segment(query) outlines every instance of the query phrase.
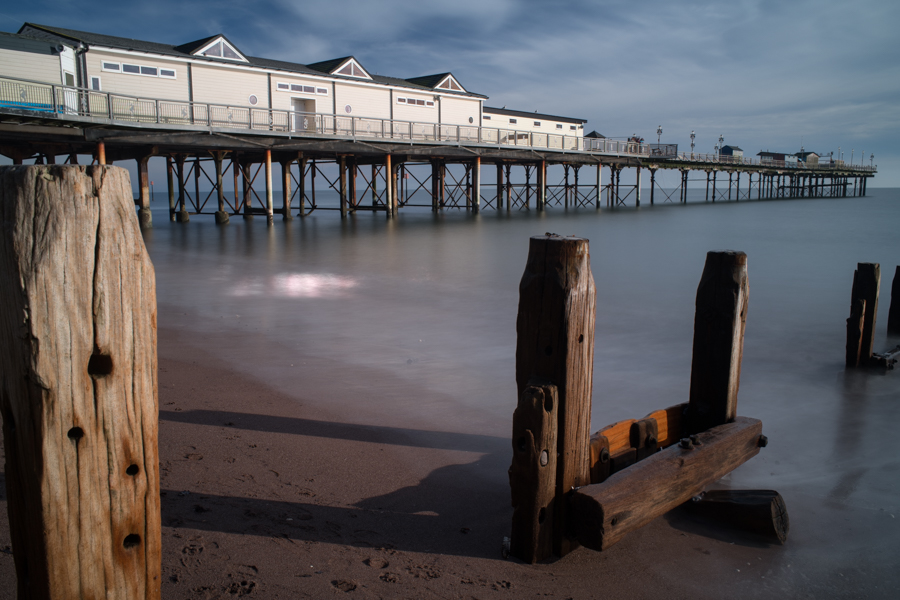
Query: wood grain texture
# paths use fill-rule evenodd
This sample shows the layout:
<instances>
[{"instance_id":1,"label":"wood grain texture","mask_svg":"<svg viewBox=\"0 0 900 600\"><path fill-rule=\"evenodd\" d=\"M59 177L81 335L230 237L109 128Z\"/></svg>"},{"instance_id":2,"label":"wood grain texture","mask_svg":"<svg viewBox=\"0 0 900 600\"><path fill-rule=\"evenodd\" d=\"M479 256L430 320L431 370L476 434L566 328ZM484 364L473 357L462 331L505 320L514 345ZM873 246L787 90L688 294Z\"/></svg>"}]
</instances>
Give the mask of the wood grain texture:
<instances>
[{"instance_id":1,"label":"wood grain texture","mask_svg":"<svg viewBox=\"0 0 900 600\"><path fill-rule=\"evenodd\" d=\"M862 341L866 308L866 300L859 298L852 299L850 317L848 317L847 322L846 359L846 366L851 367L858 367L861 361Z\"/></svg>"},{"instance_id":2,"label":"wood grain texture","mask_svg":"<svg viewBox=\"0 0 900 600\"><path fill-rule=\"evenodd\" d=\"M513 417L513 459L509 474L512 502L514 509L512 524L510 554L531 564L547 558L552 554L553 511L556 494L558 393L555 385L533 381L533 385L527 386L520 398Z\"/></svg>"},{"instance_id":3,"label":"wood grain texture","mask_svg":"<svg viewBox=\"0 0 900 600\"><path fill-rule=\"evenodd\" d=\"M894 335L900 335L900 266L897 265L892 283L891 294L887 326L888 333Z\"/></svg>"},{"instance_id":4,"label":"wood grain texture","mask_svg":"<svg viewBox=\"0 0 900 600\"><path fill-rule=\"evenodd\" d=\"M579 542L585 546L597 550L604 550L623 538L628 533L641 527L702 491L706 486L727 474L757 454L762 425L761 421L738 416L734 421L697 434L699 445L689 450L673 445L609 477L605 482L577 489L570 499L571 514Z\"/></svg>"},{"instance_id":5,"label":"wood grain texture","mask_svg":"<svg viewBox=\"0 0 900 600\"><path fill-rule=\"evenodd\" d=\"M532 378L537 377L556 384L559 396L558 419L557 499L572 489L589 483L589 447L596 293L590 266L588 240L579 238L549 235L531 237L526 268L520 283L520 296L517 319L516 377L519 397ZM562 557L577 545L567 533L566 504L557 500L554 524L554 553Z\"/></svg>"},{"instance_id":6,"label":"wood grain texture","mask_svg":"<svg viewBox=\"0 0 900 600\"><path fill-rule=\"evenodd\" d=\"M0 408L3 418L10 524L20 599L92 598L158 599L160 588L160 508L157 442L156 316L155 277L138 228L127 170L115 167L33 166L0 168L0 315Z\"/></svg>"},{"instance_id":7,"label":"wood grain texture","mask_svg":"<svg viewBox=\"0 0 900 600\"><path fill-rule=\"evenodd\" d=\"M697 433L732 420L736 417L737 402L749 292L746 253L734 251L713 251L708 254L697 292L687 430L691 433Z\"/></svg>"}]
</instances>

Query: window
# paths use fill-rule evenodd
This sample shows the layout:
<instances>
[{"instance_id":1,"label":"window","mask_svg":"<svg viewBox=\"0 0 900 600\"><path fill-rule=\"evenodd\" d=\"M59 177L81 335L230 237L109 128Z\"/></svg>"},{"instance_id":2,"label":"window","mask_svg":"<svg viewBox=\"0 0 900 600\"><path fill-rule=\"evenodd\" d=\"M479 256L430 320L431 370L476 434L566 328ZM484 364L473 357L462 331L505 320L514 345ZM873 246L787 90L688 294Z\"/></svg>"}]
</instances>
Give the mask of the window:
<instances>
[{"instance_id":1,"label":"window","mask_svg":"<svg viewBox=\"0 0 900 600\"><path fill-rule=\"evenodd\" d=\"M258 98L255 94L251 94L248 99L249 103L254 106L258 104Z\"/></svg>"},{"instance_id":2,"label":"window","mask_svg":"<svg viewBox=\"0 0 900 600\"><path fill-rule=\"evenodd\" d=\"M100 77L93 76L90 78L91 84L91 90L97 91L101 91L101 82Z\"/></svg>"},{"instance_id":3,"label":"window","mask_svg":"<svg viewBox=\"0 0 900 600\"><path fill-rule=\"evenodd\" d=\"M140 66L138 65L124 64L123 62L122 67L122 71L125 73L136 74L140 74Z\"/></svg>"},{"instance_id":4,"label":"window","mask_svg":"<svg viewBox=\"0 0 900 600\"><path fill-rule=\"evenodd\" d=\"M491 120L491 116L487 115L483 115L483 120Z\"/></svg>"},{"instance_id":5,"label":"window","mask_svg":"<svg viewBox=\"0 0 900 600\"><path fill-rule=\"evenodd\" d=\"M414 98L409 98L397 97L397 104L405 104L411 106L415 106L434 107L435 103L431 100L418 99Z\"/></svg>"},{"instance_id":6,"label":"window","mask_svg":"<svg viewBox=\"0 0 900 600\"><path fill-rule=\"evenodd\" d=\"M571 125L570 128L570 130L574 130L573 131L577 130L577 127L573 125Z\"/></svg>"},{"instance_id":7,"label":"window","mask_svg":"<svg viewBox=\"0 0 900 600\"><path fill-rule=\"evenodd\" d=\"M456 81L452 76L448 76L446 79L436 86L436 89L443 89L463 92L463 89Z\"/></svg>"},{"instance_id":8,"label":"window","mask_svg":"<svg viewBox=\"0 0 900 600\"><path fill-rule=\"evenodd\" d=\"M563 129L563 125L561 124L556 124L556 128L557 130L561 130Z\"/></svg>"},{"instance_id":9,"label":"window","mask_svg":"<svg viewBox=\"0 0 900 600\"><path fill-rule=\"evenodd\" d=\"M539 121L534 121L533 124L536 128L537 127L541 126L541 122Z\"/></svg>"},{"instance_id":10,"label":"window","mask_svg":"<svg viewBox=\"0 0 900 600\"><path fill-rule=\"evenodd\" d=\"M511 118L510 120L509 118L509 123L512 124L517 124L517 119Z\"/></svg>"},{"instance_id":11,"label":"window","mask_svg":"<svg viewBox=\"0 0 900 600\"><path fill-rule=\"evenodd\" d=\"M65 85L68 86L75 86L75 77L73 73L68 72L64 72Z\"/></svg>"},{"instance_id":12,"label":"window","mask_svg":"<svg viewBox=\"0 0 900 600\"><path fill-rule=\"evenodd\" d=\"M309 85L297 84L291 84L284 82L276 82L276 89L280 91L289 91L306 94L328 95L328 89Z\"/></svg>"},{"instance_id":13,"label":"window","mask_svg":"<svg viewBox=\"0 0 900 600\"><path fill-rule=\"evenodd\" d=\"M102 62L102 70L106 71L115 72L153 77L158 77L176 79L176 73L175 69L167 68L160 68L155 66L139 65L124 63L116 63Z\"/></svg>"},{"instance_id":14,"label":"window","mask_svg":"<svg viewBox=\"0 0 900 600\"><path fill-rule=\"evenodd\" d=\"M140 66L140 73L143 75L151 76L155 77L158 76L158 70L156 67Z\"/></svg>"},{"instance_id":15,"label":"window","mask_svg":"<svg viewBox=\"0 0 900 600\"><path fill-rule=\"evenodd\" d=\"M121 72L121 67L119 63L110 62L102 61L101 66L103 71L117 72Z\"/></svg>"},{"instance_id":16,"label":"window","mask_svg":"<svg viewBox=\"0 0 900 600\"><path fill-rule=\"evenodd\" d=\"M172 78L172 79L176 78L176 71L173 69L162 69L162 67L159 71L159 77L166 78Z\"/></svg>"}]
</instances>

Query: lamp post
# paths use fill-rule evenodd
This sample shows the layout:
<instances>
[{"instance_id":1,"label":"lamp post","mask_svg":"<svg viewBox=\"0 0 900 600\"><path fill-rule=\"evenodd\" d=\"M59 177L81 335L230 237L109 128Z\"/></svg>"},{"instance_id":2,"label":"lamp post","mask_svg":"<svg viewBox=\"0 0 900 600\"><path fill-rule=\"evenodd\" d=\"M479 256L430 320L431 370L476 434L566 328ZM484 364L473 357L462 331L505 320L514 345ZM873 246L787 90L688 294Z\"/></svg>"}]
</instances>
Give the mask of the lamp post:
<instances>
[{"instance_id":1,"label":"lamp post","mask_svg":"<svg viewBox=\"0 0 900 600\"><path fill-rule=\"evenodd\" d=\"M659 146L661 135L663 131L661 125L659 125L657 129L658 139L658 146Z\"/></svg>"},{"instance_id":2,"label":"lamp post","mask_svg":"<svg viewBox=\"0 0 900 600\"><path fill-rule=\"evenodd\" d=\"M873 167L874 163L874 154L870 154L870 167Z\"/></svg>"},{"instance_id":3,"label":"lamp post","mask_svg":"<svg viewBox=\"0 0 900 600\"><path fill-rule=\"evenodd\" d=\"M691 158L693 159L695 143L695 134L694 130L692 130L690 135L691 141Z\"/></svg>"},{"instance_id":4,"label":"lamp post","mask_svg":"<svg viewBox=\"0 0 900 600\"><path fill-rule=\"evenodd\" d=\"M855 149L851 149L851 160L850 165L852 168L854 157Z\"/></svg>"},{"instance_id":5,"label":"lamp post","mask_svg":"<svg viewBox=\"0 0 900 600\"><path fill-rule=\"evenodd\" d=\"M721 133L718 139L719 149L720 153L724 147L723 145L724 139L722 134Z\"/></svg>"}]
</instances>

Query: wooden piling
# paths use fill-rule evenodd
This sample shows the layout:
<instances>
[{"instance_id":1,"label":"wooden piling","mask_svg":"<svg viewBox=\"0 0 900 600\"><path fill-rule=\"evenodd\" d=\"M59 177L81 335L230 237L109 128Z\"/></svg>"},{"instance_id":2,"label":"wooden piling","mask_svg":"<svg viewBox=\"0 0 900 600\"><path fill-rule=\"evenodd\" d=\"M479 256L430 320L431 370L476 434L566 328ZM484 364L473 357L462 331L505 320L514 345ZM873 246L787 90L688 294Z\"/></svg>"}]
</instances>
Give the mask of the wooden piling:
<instances>
[{"instance_id":1,"label":"wooden piling","mask_svg":"<svg viewBox=\"0 0 900 600\"><path fill-rule=\"evenodd\" d=\"M513 460L509 472L512 504L514 511L512 522L510 552L514 556L531 564L552 555L554 513L556 492L558 417L558 392L556 386L533 379L520 396L513 418Z\"/></svg>"},{"instance_id":2,"label":"wooden piling","mask_svg":"<svg viewBox=\"0 0 900 600\"><path fill-rule=\"evenodd\" d=\"M217 199L217 210L215 213L215 224L227 224L230 220L225 208L224 184L223 169L223 161L226 153L222 151L214 151L213 155L216 179Z\"/></svg>"},{"instance_id":3,"label":"wooden piling","mask_svg":"<svg viewBox=\"0 0 900 600\"><path fill-rule=\"evenodd\" d=\"M184 171L185 155L181 154L176 156L176 175L178 179L178 194L177 211L175 216L175 220L182 223L189 222L190 218L185 206L185 175Z\"/></svg>"},{"instance_id":4,"label":"wooden piling","mask_svg":"<svg viewBox=\"0 0 900 600\"><path fill-rule=\"evenodd\" d=\"M602 201L602 163L598 162L597 164L596 181L596 196L595 201L596 209L601 209Z\"/></svg>"},{"instance_id":5,"label":"wooden piling","mask_svg":"<svg viewBox=\"0 0 900 600\"><path fill-rule=\"evenodd\" d=\"M170 221L174 222L176 220L175 211L174 169L172 157L168 155L166 157L167 182L168 200L169 207Z\"/></svg>"},{"instance_id":6,"label":"wooden piling","mask_svg":"<svg viewBox=\"0 0 900 600\"><path fill-rule=\"evenodd\" d=\"M887 332L891 335L900 335L900 266L897 266L892 284L891 299L889 310L887 325Z\"/></svg>"},{"instance_id":7,"label":"wooden piling","mask_svg":"<svg viewBox=\"0 0 900 600\"><path fill-rule=\"evenodd\" d=\"M150 208L150 183L148 165L150 154L137 159L139 191L139 207L138 216L141 229L148 229L152 228L152 214Z\"/></svg>"},{"instance_id":8,"label":"wooden piling","mask_svg":"<svg viewBox=\"0 0 900 600\"><path fill-rule=\"evenodd\" d=\"M156 297L154 272L139 232L127 170L100 166L0 167L0 306L0 374L0 409L3 419L9 520L19 599L113 598L155 600L160 598L161 569L160 500L157 437Z\"/></svg>"},{"instance_id":9,"label":"wooden piling","mask_svg":"<svg viewBox=\"0 0 900 600\"><path fill-rule=\"evenodd\" d=\"M474 213L478 213L480 210L481 188L481 158L476 156L472 170L472 209Z\"/></svg>"},{"instance_id":10,"label":"wooden piling","mask_svg":"<svg viewBox=\"0 0 900 600\"><path fill-rule=\"evenodd\" d=\"M292 220L293 216L291 210L292 184L291 171L293 160L283 160L280 162L282 177L282 220L287 221Z\"/></svg>"},{"instance_id":11,"label":"wooden piling","mask_svg":"<svg viewBox=\"0 0 900 600\"><path fill-rule=\"evenodd\" d=\"M340 214L342 219L347 217L347 173L346 156L341 154L338 161L339 173L339 188Z\"/></svg>"},{"instance_id":12,"label":"wooden piling","mask_svg":"<svg viewBox=\"0 0 900 600\"><path fill-rule=\"evenodd\" d=\"M696 433L735 420L749 292L746 253L734 251L710 251L708 255L697 291L688 418L688 433Z\"/></svg>"},{"instance_id":13,"label":"wooden piling","mask_svg":"<svg viewBox=\"0 0 900 600\"><path fill-rule=\"evenodd\" d=\"M589 445L596 293L590 266L588 239L550 235L531 237L526 267L519 288L520 295L517 322L516 378L520 399L533 378L555 384L558 390L558 458L556 477L556 499L553 518L553 552L562 557L577 546L569 531L570 526L564 497L572 488L589 484Z\"/></svg>"},{"instance_id":14,"label":"wooden piling","mask_svg":"<svg viewBox=\"0 0 900 600\"><path fill-rule=\"evenodd\" d=\"M711 490L696 496L685 505L692 514L728 526L760 536L767 541L785 544L789 530L789 518L784 500L778 492L771 490Z\"/></svg>"},{"instance_id":15,"label":"wooden piling","mask_svg":"<svg viewBox=\"0 0 900 600\"><path fill-rule=\"evenodd\" d=\"M266 149L265 154L265 178L266 194L266 207L267 225L274 225L274 220L272 174L272 156L271 149Z\"/></svg>"},{"instance_id":16,"label":"wooden piling","mask_svg":"<svg viewBox=\"0 0 900 600\"><path fill-rule=\"evenodd\" d=\"M848 321L848 339L847 366L866 365L872 357L874 340L874 330L877 316L880 279L880 265L876 263L858 263L854 276L851 297L851 317ZM860 334L858 359L855 365L851 363L851 327L855 325L851 322L862 309L862 328ZM864 304L860 305L859 300L864 300Z\"/></svg>"}]
</instances>

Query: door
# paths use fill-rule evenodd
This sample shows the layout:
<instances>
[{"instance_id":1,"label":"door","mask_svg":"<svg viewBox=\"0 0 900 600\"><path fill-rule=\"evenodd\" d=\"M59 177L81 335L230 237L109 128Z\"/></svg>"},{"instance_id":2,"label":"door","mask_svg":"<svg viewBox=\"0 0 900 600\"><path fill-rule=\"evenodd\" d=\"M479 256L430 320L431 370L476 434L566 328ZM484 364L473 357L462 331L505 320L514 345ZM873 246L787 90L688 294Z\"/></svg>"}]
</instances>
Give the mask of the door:
<instances>
[{"instance_id":1,"label":"door","mask_svg":"<svg viewBox=\"0 0 900 600\"><path fill-rule=\"evenodd\" d=\"M316 108L316 103L315 99L292 98L293 122L292 130L297 131L303 131L316 132L316 122L315 118Z\"/></svg>"}]
</instances>

